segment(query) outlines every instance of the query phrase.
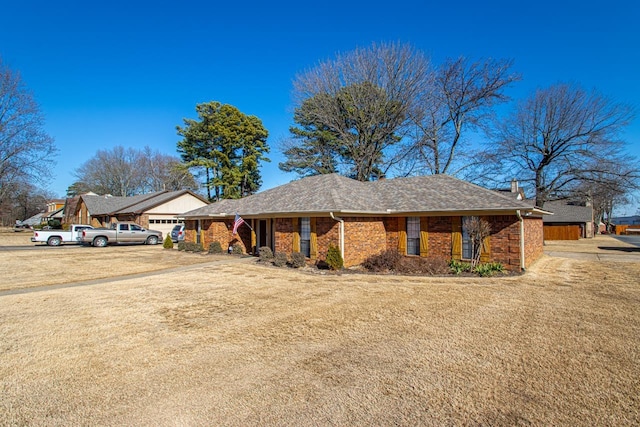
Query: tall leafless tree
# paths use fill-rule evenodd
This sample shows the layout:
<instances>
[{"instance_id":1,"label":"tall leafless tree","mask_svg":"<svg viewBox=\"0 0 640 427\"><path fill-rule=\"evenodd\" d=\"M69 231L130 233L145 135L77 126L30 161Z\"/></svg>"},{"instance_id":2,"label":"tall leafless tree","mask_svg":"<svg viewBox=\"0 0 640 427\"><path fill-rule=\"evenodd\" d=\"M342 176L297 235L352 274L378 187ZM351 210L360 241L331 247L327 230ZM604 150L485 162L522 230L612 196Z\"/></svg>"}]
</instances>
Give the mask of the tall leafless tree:
<instances>
[{"instance_id":1,"label":"tall leafless tree","mask_svg":"<svg viewBox=\"0 0 640 427\"><path fill-rule=\"evenodd\" d=\"M534 184L536 204L542 207L547 200L562 197L584 182L597 182L603 179L618 183L625 183L631 188L636 186L640 175L634 158L624 153L625 143L620 138L620 133L633 117L633 109L627 105L615 102L595 91L587 91L575 84L558 84L545 89L537 90L530 98L519 104L514 112L499 126L496 143L495 159L500 161L506 173Z\"/></svg>"},{"instance_id":2,"label":"tall leafless tree","mask_svg":"<svg viewBox=\"0 0 640 427\"><path fill-rule=\"evenodd\" d=\"M33 183L37 184L46 182L51 175L52 167L55 163L56 149L53 138L44 131L44 117L37 103L30 92L22 81L19 73L13 71L0 60L0 200L10 197L13 190L25 184Z\"/></svg>"},{"instance_id":3,"label":"tall leafless tree","mask_svg":"<svg viewBox=\"0 0 640 427\"><path fill-rule=\"evenodd\" d=\"M493 117L493 106L509 100L503 91L511 84L520 79L520 76L512 71L512 61L487 59L474 62L463 57L453 60L448 60L433 71L434 77L429 91L424 92L412 112L413 127L407 147L412 152L407 161L417 172L429 174L447 174L458 175L463 169L472 167L479 158L470 146L463 146L465 133L486 129Z\"/></svg>"},{"instance_id":4,"label":"tall leafless tree","mask_svg":"<svg viewBox=\"0 0 640 427\"><path fill-rule=\"evenodd\" d=\"M154 191L188 189L195 189L197 185L194 178L176 157L164 155L147 147L142 150L117 146L110 150L98 150L96 155L85 162L75 171L75 175L78 180L72 187L76 189L89 190L99 194L111 194L115 196L130 196Z\"/></svg>"}]
</instances>

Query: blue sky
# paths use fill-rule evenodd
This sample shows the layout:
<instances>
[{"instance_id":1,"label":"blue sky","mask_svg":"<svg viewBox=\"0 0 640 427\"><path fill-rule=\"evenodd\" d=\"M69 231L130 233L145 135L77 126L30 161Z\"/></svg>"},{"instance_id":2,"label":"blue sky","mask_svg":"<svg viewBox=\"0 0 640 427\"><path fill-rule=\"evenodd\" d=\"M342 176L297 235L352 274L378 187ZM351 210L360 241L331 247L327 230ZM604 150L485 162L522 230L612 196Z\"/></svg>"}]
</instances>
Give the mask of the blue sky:
<instances>
[{"instance_id":1,"label":"blue sky","mask_svg":"<svg viewBox=\"0 0 640 427\"><path fill-rule=\"evenodd\" d=\"M287 136L292 117L291 89L294 76L339 53L383 41L409 43L428 54L436 64L446 58L458 56L512 58L523 79L507 92L514 98L525 98L533 89L559 82L576 82L640 109L640 2L634 1L468 1L450 2L410 1L380 2L376 1L268 2L163 1L59 2L24 0L3 5L0 17L0 55L7 66L20 72L25 83L34 94L46 117L46 129L55 139L60 152L50 189L62 197L74 179L73 170L100 150L119 146L141 148L147 145L166 154L176 155L177 134L174 128L185 118L195 118L195 104L214 100L234 105L244 113L258 116L270 133L271 163L263 165L263 190L287 182L297 176L279 171L278 142ZM624 135L633 154L640 155L640 117Z\"/></svg>"}]
</instances>

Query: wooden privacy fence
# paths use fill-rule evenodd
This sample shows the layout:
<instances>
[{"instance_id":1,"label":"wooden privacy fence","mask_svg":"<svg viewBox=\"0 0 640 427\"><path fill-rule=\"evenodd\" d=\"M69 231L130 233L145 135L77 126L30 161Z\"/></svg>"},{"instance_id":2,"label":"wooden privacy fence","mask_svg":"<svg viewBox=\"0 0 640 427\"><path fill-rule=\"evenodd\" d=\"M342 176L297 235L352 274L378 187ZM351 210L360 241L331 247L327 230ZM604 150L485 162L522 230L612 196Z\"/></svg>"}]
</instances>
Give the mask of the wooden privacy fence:
<instances>
[{"instance_id":1,"label":"wooden privacy fence","mask_svg":"<svg viewBox=\"0 0 640 427\"><path fill-rule=\"evenodd\" d=\"M581 236L581 227L578 225L547 225L545 224L543 229L544 231L544 240L579 240Z\"/></svg>"}]
</instances>

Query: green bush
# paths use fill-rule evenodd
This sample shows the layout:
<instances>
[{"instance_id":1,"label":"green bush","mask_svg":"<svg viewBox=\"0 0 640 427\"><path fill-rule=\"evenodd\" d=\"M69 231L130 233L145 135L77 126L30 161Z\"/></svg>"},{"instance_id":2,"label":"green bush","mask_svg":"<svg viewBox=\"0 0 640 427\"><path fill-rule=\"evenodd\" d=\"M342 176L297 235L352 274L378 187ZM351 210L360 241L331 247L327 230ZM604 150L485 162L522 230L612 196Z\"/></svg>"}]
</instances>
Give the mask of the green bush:
<instances>
[{"instance_id":1,"label":"green bush","mask_svg":"<svg viewBox=\"0 0 640 427\"><path fill-rule=\"evenodd\" d=\"M472 265L469 263L456 260L453 259L449 262L449 266L452 272L456 274L460 274L463 272L471 272L473 269Z\"/></svg>"},{"instance_id":2,"label":"green bush","mask_svg":"<svg viewBox=\"0 0 640 427\"><path fill-rule=\"evenodd\" d=\"M386 272L395 270L397 265L401 261L402 255L396 250L392 249L388 249L376 255L374 255L366 259L362 264L365 269L371 272Z\"/></svg>"},{"instance_id":3,"label":"green bush","mask_svg":"<svg viewBox=\"0 0 640 427\"><path fill-rule=\"evenodd\" d=\"M269 247L264 246L259 248L258 253L259 251L259 257L260 261L269 261L273 260L274 256L274 255L272 251Z\"/></svg>"},{"instance_id":4,"label":"green bush","mask_svg":"<svg viewBox=\"0 0 640 427\"><path fill-rule=\"evenodd\" d=\"M290 257L291 261L291 266L295 268L301 268L305 266L306 266L306 260L305 255L299 252L293 252Z\"/></svg>"},{"instance_id":5,"label":"green bush","mask_svg":"<svg viewBox=\"0 0 640 427\"><path fill-rule=\"evenodd\" d=\"M178 242L178 246L177 247L179 251L185 251L186 245L187 244L183 241L179 241L181 242Z\"/></svg>"},{"instance_id":6,"label":"green bush","mask_svg":"<svg viewBox=\"0 0 640 427\"><path fill-rule=\"evenodd\" d=\"M204 249L202 244L201 243L187 242L185 244L185 248L184 250L188 252L202 252Z\"/></svg>"},{"instance_id":7,"label":"green bush","mask_svg":"<svg viewBox=\"0 0 640 427\"><path fill-rule=\"evenodd\" d=\"M57 230L62 229L61 223L59 220L55 219L51 219L50 221L49 219L47 225L51 227L52 229L56 229Z\"/></svg>"},{"instance_id":8,"label":"green bush","mask_svg":"<svg viewBox=\"0 0 640 427\"><path fill-rule=\"evenodd\" d=\"M495 262L485 263L477 265L473 271L480 276L485 277L491 276L497 273L504 273L505 271L504 267L501 263Z\"/></svg>"},{"instance_id":9,"label":"green bush","mask_svg":"<svg viewBox=\"0 0 640 427\"><path fill-rule=\"evenodd\" d=\"M223 252L223 250L220 242L216 241L214 242L212 242L209 246L208 253L211 254L222 254Z\"/></svg>"},{"instance_id":10,"label":"green bush","mask_svg":"<svg viewBox=\"0 0 640 427\"><path fill-rule=\"evenodd\" d=\"M174 245L170 235L168 234L167 234L164 240L163 244L163 248L166 249L173 249Z\"/></svg>"},{"instance_id":11,"label":"green bush","mask_svg":"<svg viewBox=\"0 0 640 427\"><path fill-rule=\"evenodd\" d=\"M329 245L326 258L326 262L330 269L335 270L339 270L343 268L344 262L340 252L339 248L333 245Z\"/></svg>"},{"instance_id":12,"label":"green bush","mask_svg":"<svg viewBox=\"0 0 640 427\"><path fill-rule=\"evenodd\" d=\"M232 254L238 255L242 255L244 253L242 245L238 244L234 244L232 247Z\"/></svg>"},{"instance_id":13,"label":"green bush","mask_svg":"<svg viewBox=\"0 0 640 427\"><path fill-rule=\"evenodd\" d=\"M273 264L277 267L285 267L288 261L287 256L285 253L280 252L276 252L274 255Z\"/></svg>"}]
</instances>

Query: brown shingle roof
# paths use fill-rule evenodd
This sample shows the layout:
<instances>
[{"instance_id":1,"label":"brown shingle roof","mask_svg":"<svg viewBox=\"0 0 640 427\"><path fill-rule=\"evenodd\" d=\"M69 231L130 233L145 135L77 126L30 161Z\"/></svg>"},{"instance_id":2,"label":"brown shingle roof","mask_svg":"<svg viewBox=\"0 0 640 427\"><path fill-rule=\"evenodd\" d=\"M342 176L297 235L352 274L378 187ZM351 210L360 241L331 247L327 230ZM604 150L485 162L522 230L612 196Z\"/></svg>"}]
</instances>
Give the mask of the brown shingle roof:
<instances>
[{"instance_id":1,"label":"brown shingle roof","mask_svg":"<svg viewBox=\"0 0 640 427\"><path fill-rule=\"evenodd\" d=\"M236 213L246 216L259 215L325 213L374 214L438 212L504 211L533 210L532 204L516 200L509 196L445 175L437 175L383 180L372 182L361 182L335 174L308 177L238 200L225 200L185 213L183 217L232 216Z\"/></svg>"}]
</instances>

